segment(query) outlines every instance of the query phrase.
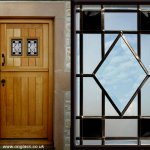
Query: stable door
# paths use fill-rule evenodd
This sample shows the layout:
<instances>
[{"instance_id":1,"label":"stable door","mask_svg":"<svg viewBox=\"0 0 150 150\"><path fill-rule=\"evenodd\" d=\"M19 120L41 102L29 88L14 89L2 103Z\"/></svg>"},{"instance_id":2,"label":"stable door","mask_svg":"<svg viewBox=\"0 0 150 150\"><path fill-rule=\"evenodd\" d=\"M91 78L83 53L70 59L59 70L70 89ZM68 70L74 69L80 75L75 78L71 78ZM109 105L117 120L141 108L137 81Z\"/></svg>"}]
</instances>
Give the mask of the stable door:
<instances>
[{"instance_id":1,"label":"stable door","mask_svg":"<svg viewBox=\"0 0 150 150\"><path fill-rule=\"evenodd\" d=\"M52 93L53 85L53 60L52 56L53 34L53 21L44 19L11 19L9 20L1 20L0 29L1 27L0 34L1 62L1 69L0 73L1 83L0 97L1 95L0 104L0 138L5 139L13 138L18 139L38 139L49 139L50 142L52 142L52 107L53 91Z\"/></svg>"}]
</instances>

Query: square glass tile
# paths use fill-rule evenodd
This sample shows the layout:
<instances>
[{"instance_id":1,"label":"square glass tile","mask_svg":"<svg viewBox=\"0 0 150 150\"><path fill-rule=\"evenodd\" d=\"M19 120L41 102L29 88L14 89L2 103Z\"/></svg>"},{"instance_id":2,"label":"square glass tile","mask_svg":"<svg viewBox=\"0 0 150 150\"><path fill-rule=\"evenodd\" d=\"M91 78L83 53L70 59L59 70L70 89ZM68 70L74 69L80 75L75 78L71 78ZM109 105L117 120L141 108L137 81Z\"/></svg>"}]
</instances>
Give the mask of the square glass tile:
<instances>
[{"instance_id":1,"label":"square glass tile","mask_svg":"<svg viewBox=\"0 0 150 150\"><path fill-rule=\"evenodd\" d=\"M27 42L27 55L30 56L37 56L38 54L38 40L36 39L28 39Z\"/></svg>"},{"instance_id":2,"label":"square glass tile","mask_svg":"<svg viewBox=\"0 0 150 150\"><path fill-rule=\"evenodd\" d=\"M20 39L12 39L11 42L11 52L12 56L21 56L22 54L22 40Z\"/></svg>"},{"instance_id":3,"label":"square glass tile","mask_svg":"<svg viewBox=\"0 0 150 150\"><path fill-rule=\"evenodd\" d=\"M94 30L100 30L101 28L101 12L99 11L83 11L83 30L92 31L90 30L94 31L92 30L96 31Z\"/></svg>"},{"instance_id":4,"label":"square glass tile","mask_svg":"<svg viewBox=\"0 0 150 150\"><path fill-rule=\"evenodd\" d=\"M88 138L95 138L102 137L102 120L100 119L96 119L98 118L94 119L96 118L85 118L87 119L83 119L83 137Z\"/></svg>"},{"instance_id":5,"label":"square glass tile","mask_svg":"<svg viewBox=\"0 0 150 150\"><path fill-rule=\"evenodd\" d=\"M140 120L141 126L141 137L150 137L150 118L145 118L147 119L142 119Z\"/></svg>"}]
</instances>

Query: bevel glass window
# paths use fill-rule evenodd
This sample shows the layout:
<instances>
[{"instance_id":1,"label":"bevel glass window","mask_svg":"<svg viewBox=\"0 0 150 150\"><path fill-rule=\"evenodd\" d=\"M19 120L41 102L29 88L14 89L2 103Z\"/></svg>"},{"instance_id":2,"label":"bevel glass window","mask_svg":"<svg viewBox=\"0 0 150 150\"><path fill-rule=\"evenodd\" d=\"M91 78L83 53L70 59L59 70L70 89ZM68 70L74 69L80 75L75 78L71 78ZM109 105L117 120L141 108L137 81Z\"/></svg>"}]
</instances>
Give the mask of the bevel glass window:
<instances>
[{"instance_id":1,"label":"bevel glass window","mask_svg":"<svg viewBox=\"0 0 150 150\"><path fill-rule=\"evenodd\" d=\"M22 39L12 39L11 42L11 55L14 56L21 56L22 54Z\"/></svg>"},{"instance_id":2,"label":"bevel glass window","mask_svg":"<svg viewBox=\"0 0 150 150\"><path fill-rule=\"evenodd\" d=\"M74 40L75 48L73 46L73 64L76 69L73 73L73 83L76 82L75 87L76 93L73 91L77 95L73 98L73 102L76 112L72 112L74 117L75 125L74 143L78 146L89 146L93 148L94 146L117 145L150 145L150 129L149 131L150 122L149 97L150 81L149 76L150 72L149 51L149 37L150 33L149 26L149 18L150 6L134 5L104 5L98 6L100 4L86 5L86 3L78 3L78 8L74 17L77 27L73 28L74 33L78 36ZM128 81L124 78L129 74L131 76L126 78L133 81L128 83L127 93L131 94L130 98L122 108L116 103L117 107L120 109L120 113L114 104L111 100L112 96L111 97L112 88L113 86L115 92L118 92L113 94L115 100L117 95L122 90L123 82ZM111 91L110 93L105 84L109 84L119 78L121 76L120 81L117 85L121 86L116 90L114 84L108 87ZM121 67L117 74L111 76L107 80L106 77L113 73L115 69L117 70L123 60L126 65ZM116 60L117 58L119 62L115 64L113 69L110 68ZM143 15L146 11L147 18L143 21ZM124 36L125 40L118 38L119 34ZM101 75L106 79L104 84L102 81ZM141 70L142 74L134 73L134 71L138 71ZM115 52L119 57L112 56ZM135 88L134 92L132 91L131 86ZM139 67L133 67L135 63ZM117 98L121 100L124 96ZM122 59L124 55L126 59ZM136 81L136 78L141 79ZM107 71L104 73L105 68Z\"/></svg>"},{"instance_id":3,"label":"bevel glass window","mask_svg":"<svg viewBox=\"0 0 150 150\"><path fill-rule=\"evenodd\" d=\"M37 56L38 54L38 40L36 39L27 39L27 55L30 56Z\"/></svg>"}]
</instances>

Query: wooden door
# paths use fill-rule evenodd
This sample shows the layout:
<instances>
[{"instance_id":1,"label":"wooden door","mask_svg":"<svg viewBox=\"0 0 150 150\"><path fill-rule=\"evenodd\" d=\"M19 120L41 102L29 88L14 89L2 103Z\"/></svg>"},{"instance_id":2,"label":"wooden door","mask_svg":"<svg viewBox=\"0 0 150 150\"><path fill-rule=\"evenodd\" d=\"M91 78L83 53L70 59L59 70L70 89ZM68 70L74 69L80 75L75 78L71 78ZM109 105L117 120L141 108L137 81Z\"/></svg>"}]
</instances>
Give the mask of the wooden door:
<instances>
[{"instance_id":1,"label":"wooden door","mask_svg":"<svg viewBox=\"0 0 150 150\"><path fill-rule=\"evenodd\" d=\"M10 20L3 20L0 25L1 31L0 35L1 41L0 40L1 46L1 70L0 75L1 79L1 83L0 116L0 127L1 125L0 136L2 138L48 138L52 143L52 105L53 74L52 41L53 37L52 32L52 20L35 20L19 19L15 20L14 19Z\"/></svg>"}]
</instances>

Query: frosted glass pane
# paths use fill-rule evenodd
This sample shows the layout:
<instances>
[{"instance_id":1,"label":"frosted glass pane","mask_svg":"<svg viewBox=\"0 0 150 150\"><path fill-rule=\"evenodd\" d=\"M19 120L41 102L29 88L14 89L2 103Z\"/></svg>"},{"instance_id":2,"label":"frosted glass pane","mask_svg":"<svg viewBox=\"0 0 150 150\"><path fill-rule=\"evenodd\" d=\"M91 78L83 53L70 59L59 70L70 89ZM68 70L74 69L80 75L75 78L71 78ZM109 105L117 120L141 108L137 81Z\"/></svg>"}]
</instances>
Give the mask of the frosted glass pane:
<instances>
[{"instance_id":1,"label":"frosted glass pane","mask_svg":"<svg viewBox=\"0 0 150 150\"><path fill-rule=\"evenodd\" d=\"M83 69L84 73L88 73L91 74L94 70L100 61L101 59L101 35L99 34L84 34L83 37L83 56L84 54L83 59Z\"/></svg>"},{"instance_id":2,"label":"frosted glass pane","mask_svg":"<svg viewBox=\"0 0 150 150\"><path fill-rule=\"evenodd\" d=\"M141 100L142 98L141 105L141 114L144 116L150 116L150 79L148 79L142 88L141 93Z\"/></svg>"},{"instance_id":3,"label":"frosted glass pane","mask_svg":"<svg viewBox=\"0 0 150 150\"><path fill-rule=\"evenodd\" d=\"M107 52L110 47L113 43L117 36L117 34L105 34L105 54ZM124 34L127 40L136 53L137 53L137 35L133 34Z\"/></svg>"},{"instance_id":4,"label":"frosted glass pane","mask_svg":"<svg viewBox=\"0 0 150 150\"><path fill-rule=\"evenodd\" d=\"M96 11L94 10L99 11L101 10L101 5L83 5L82 11L83 10L85 10Z\"/></svg>"},{"instance_id":5,"label":"frosted glass pane","mask_svg":"<svg viewBox=\"0 0 150 150\"><path fill-rule=\"evenodd\" d=\"M127 9L132 10L135 9L133 10L137 9L137 6L125 5L104 5L104 8L107 9Z\"/></svg>"},{"instance_id":6,"label":"frosted glass pane","mask_svg":"<svg viewBox=\"0 0 150 150\"><path fill-rule=\"evenodd\" d=\"M84 82L83 87L83 115L86 116L101 116L101 90L99 86L97 84L93 78L84 78L83 81Z\"/></svg>"},{"instance_id":7,"label":"frosted glass pane","mask_svg":"<svg viewBox=\"0 0 150 150\"><path fill-rule=\"evenodd\" d=\"M150 145L150 140L141 140L141 145Z\"/></svg>"},{"instance_id":8,"label":"frosted glass pane","mask_svg":"<svg viewBox=\"0 0 150 150\"><path fill-rule=\"evenodd\" d=\"M135 99L134 99L125 113L124 116L137 116L138 114L138 110L137 112L138 107L138 103L137 105L138 99L136 95Z\"/></svg>"},{"instance_id":9,"label":"frosted glass pane","mask_svg":"<svg viewBox=\"0 0 150 150\"><path fill-rule=\"evenodd\" d=\"M76 36L76 73L79 74L80 72L80 37L78 33Z\"/></svg>"},{"instance_id":10,"label":"frosted glass pane","mask_svg":"<svg viewBox=\"0 0 150 150\"><path fill-rule=\"evenodd\" d=\"M150 58L150 48L148 43L150 43L150 35L146 35L142 34L141 37L141 59L143 63L149 72L150 70L150 60L149 62Z\"/></svg>"},{"instance_id":11,"label":"frosted glass pane","mask_svg":"<svg viewBox=\"0 0 150 150\"><path fill-rule=\"evenodd\" d=\"M76 97L75 96L76 108L75 106L76 109L76 116L79 116L80 114L80 78L76 78L76 95L75 93Z\"/></svg>"},{"instance_id":12,"label":"frosted glass pane","mask_svg":"<svg viewBox=\"0 0 150 150\"><path fill-rule=\"evenodd\" d=\"M76 13L76 30L80 30L80 13Z\"/></svg>"},{"instance_id":13,"label":"frosted glass pane","mask_svg":"<svg viewBox=\"0 0 150 150\"><path fill-rule=\"evenodd\" d=\"M83 140L83 145L101 145L102 143L102 141L100 140Z\"/></svg>"},{"instance_id":14,"label":"frosted glass pane","mask_svg":"<svg viewBox=\"0 0 150 150\"><path fill-rule=\"evenodd\" d=\"M137 30L137 14L135 13L105 13L104 16L104 29L107 30L128 30L133 31Z\"/></svg>"},{"instance_id":15,"label":"frosted glass pane","mask_svg":"<svg viewBox=\"0 0 150 150\"><path fill-rule=\"evenodd\" d=\"M110 102L106 96L105 99L105 115L108 116L118 116L118 114Z\"/></svg>"},{"instance_id":16,"label":"frosted glass pane","mask_svg":"<svg viewBox=\"0 0 150 150\"><path fill-rule=\"evenodd\" d=\"M80 120L78 119L76 119L75 124L75 137L80 137Z\"/></svg>"},{"instance_id":17,"label":"frosted glass pane","mask_svg":"<svg viewBox=\"0 0 150 150\"><path fill-rule=\"evenodd\" d=\"M105 123L106 127L105 125L105 131L106 137L120 137L118 136L123 137L136 137L137 135L137 121L135 118L134 120L128 119L106 119Z\"/></svg>"},{"instance_id":18,"label":"frosted glass pane","mask_svg":"<svg viewBox=\"0 0 150 150\"><path fill-rule=\"evenodd\" d=\"M105 143L105 145L137 145L138 141L137 143L137 140L106 140Z\"/></svg>"}]
</instances>

